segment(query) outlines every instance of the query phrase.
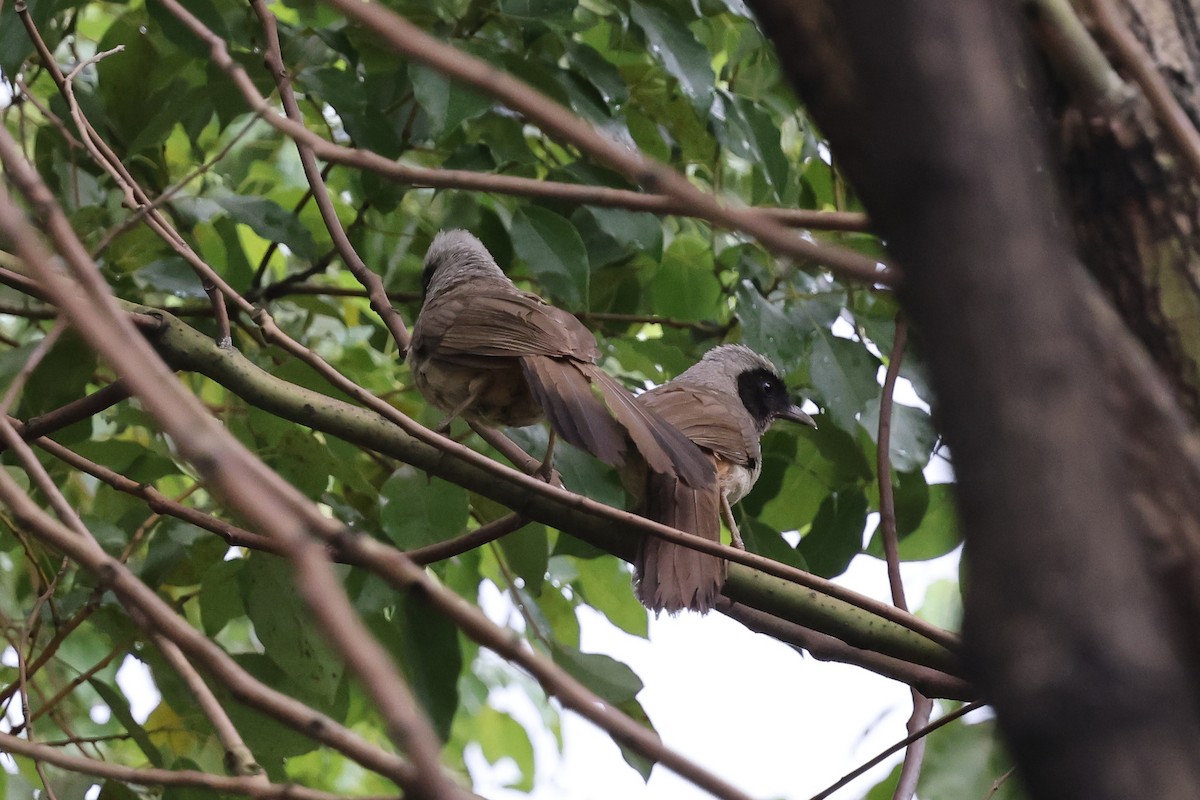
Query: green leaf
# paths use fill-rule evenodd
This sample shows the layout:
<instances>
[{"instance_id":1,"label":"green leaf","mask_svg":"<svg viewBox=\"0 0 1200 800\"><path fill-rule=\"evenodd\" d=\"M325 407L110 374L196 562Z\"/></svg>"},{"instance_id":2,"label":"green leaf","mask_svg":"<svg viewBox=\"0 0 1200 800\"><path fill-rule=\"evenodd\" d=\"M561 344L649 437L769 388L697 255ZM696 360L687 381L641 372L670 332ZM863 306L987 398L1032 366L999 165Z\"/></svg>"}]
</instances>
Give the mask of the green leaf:
<instances>
[{"instance_id":1,"label":"green leaf","mask_svg":"<svg viewBox=\"0 0 1200 800\"><path fill-rule=\"evenodd\" d=\"M533 789L534 769L534 751L527 732L524 727L510 716L488 705L481 708L471 721L473 729L472 738L478 741L488 762L494 764L506 757L513 759L521 777L511 787L520 791L529 791Z\"/></svg>"},{"instance_id":2,"label":"green leaf","mask_svg":"<svg viewBox=\"0 0 1200 800\"><path fill-rule=\"evenodd\" d=\"M801 539L798 548L814 574L830 578L842 573L856 554L861 552L868 505L865 495L858 488L831 493L822 504L812 524L810 532Z\"/></svg>"},{"instance_id":3,"label":"green leaf","mask_svg":"<svg viewBox=\"0 0 1200 800\"><path fill-rule=\"evenodd\" d=\"M907 561L929 560L947 554L960 544L962 540L951 484L934 484L929 487L929 501L927 509L917 528L899 539L899 554L901 559ZM877 531L867 551L878 558L883 556L881 531Z\"/></svg>"},{"instance_id":4,"label":"green leaf","mask_svg":"<svg viewBox=\"0 0 1200 800\"><path fill-rule=\"evenodd\" d=\"M630 18L644 33L652 55L660 60L668 72L677 79L680 88L698 114L706 117L712 104L714 79L709 53L678 17L656 8L634 1L630 6Z\"/></svg>"},{"instance_id":5,"label":"green leaf","mask_svg":"<svg viewBox=\"0 0 1200 800\"><path fill-rule=\"evenodd\" d=\"M318 701L321 708L331 705L344 673L343 659L331 648L316 626L311 612L294 587L294 574L284 559L253 553L246 563L240 577L247 613L268 657L285 673L306 699Z\"/></svg>"},{"instance_id":6,"label":"green leaf","mask_svg":"<svg viewBox=\"0 0 1200 800\"><path fill-rule=\"evenodd\" d=\"M922 618L947 630L961 630L963 609L961 585L955 580L940 580L928 585L922 605L916 613Z\"/></svg>"},{"instance_id":7,"label":"green leaf","mask_svg":"<svg viewBox=\"0 0 1200 800\"><path fill-rule=\"evenodd\" d=\"M246 613L241 593L229 590L230 586L239 585L240 575L246 563L246 559L236 558L215 563L209 567L201 583L199 598L202 624L206 634L211 637L220 633L231 620Z\"/></svg>"},{"instance_id":8,"label":"green leaf","mask_svg":"<svg viewBox=\"0 0 1200 800\"><path fill-rule=\"evenodd\" d=\"M937 434L930 415L922 409L893 402L889 443L889 456L893 470L904 472L920 470L927 464L937 439ZM877 444L878 434L880 399L876 397L866 401L859 422Z\"/></svg>"},{"instance_id":9,"label":"green leaf","mask_svg":"<svg viewBox=\"0 0 1200 800\"><path fill-rule=\"evenodd\" d=\"M578 231L567 219L551 211L535 206L524 206L513 216L511 234L515 253L529 268L539 282L551 296L563 302L568 308L588 309L590 271L588 255Z\"/></svg>"},{"instance_id":10,"label":"green leaf","mask_svg":"<svg viewBox=\"0 0 1200 800\"><path fill-rule=\"evenodd\" d=\"M384 533L401 549L412 549L454 538L464 533L468 514L468 493L460 487L437 478L430 477L410 466L405 465L396 470L380 489L380 523Z\"/></svg>"},{"instance_id":11,"label":"green leaf","mask_svg":"<svg viewBox=\"0 0 1200 800\"><path fill-rule=\"evenodd\" d=\"M774 301L762 296L750 281L742 280L736 289L737 305L737 315L741 323L744 343L758 352L762 353L789 372L800 362L807 349L806 337L795 316L783 301Z\"/></svg>"},{"instance_id":12,"label":"green leaf","mask_svg":"<svg viewBox=\"0 0 1200 800\"><path fill-rule=\"evenodd\" d=\"M128 733L152 766L160 768L164 766L162 755L157 747L153 744L147 731L133 718L128 701L122 693L105 682L91 677L87 683L94 689Z\"/></svg>"},{"instance_id":13,"label":"green leaf","mask_svg":"<svg viewBox=\"0 0 1200 800\"><path fill-rule=\"evenodd\" d=\"M7 76L18 76L21 63L34 52L34 46L16 12L14 3L6 3L0 9L0 71ZM57 0L29 0L26 4L30 18L41 33L47 44L53 51L61 37L55 27L48 24L59 4Z\"/></svg>"},{"instance_id":14,"label":"green leaf","mask_svg":"<svg viewBox=\"0 0 1200 800\"><path fill-rule=\"evenodd\" d=\"M172 255L151 261L133 274L134 279L140 287L184 298L197 299L206 296L201 280L193 269L182 257Z\"/></svg>"},{"instance_id":15,"label":"green leaf","mask_svg":"<svg viewBox=\"0 0 1200 800\"><path fill-rule=\"evenodd\" d=\"M965 797L988 797L994 783L1007 775L1012 767L1011 759L1004 750L994 719L983 722L968 725L958 720L931 734L928 740L917 791L922 800L958 800ZM990 794L991 800L1019 800L1025 796L1015 775L1010 775L1000 785L995 794Z\"/></svg>"},{"instance_id":16,"label":"green leaf","mask_svg":"<svg viewBox=\"0 0 1200 800\"><path fill-rule=\"evenodd\" d=\"M87 393L87 387L95 373L97 362L94 351L72 330L64 334L54 345L30 376L26 384L18 407L20 416L26 418L55 409Z\"/></svg>"},{"instance_id":17,"label":"green leaf","mask_svg":"<svg viewBox=\"0 0 1200 800\"><path fill-rule=\"evenodd\" d=\"M841 429L852 432L856 429L858 416L866 407L869 400L877 398L880 391L876 378L878 362L860 343L826 334L817 336L813 344L811 359L811 377L813 386L820 398L820 405Z\"/></svg>"},{"instance_id":18,"label":"green leaf","mask_svg":"<svg viewBox=\"0 0 1200 800\"><path fill-rule=\"evenodd\" d=\"M586 246L591 266L598 268L625 261L641 254L656 261L661 257L663 244L662 226L657 218L647 213L591 207L581 207L572 216L572 221L577 227Z\"/></svg>"},{"instance_id":19,"label":"green leaf","mask_svg":"<svg viewBox=\"0 0 1200 800\"><path fill-rule=\"evenodd\" d=\"M711 244L699 236L684 234L675 238L668 247L652 281L651 302L656 314L682 320L694 320L715 319L719 314L718 304L722 296L722 288L713 271Z\"/></svg>"},{"instance_id":20,"label":"green leaf","mask_svg":"<svg viewBox=\"0 0 1200 800\"><path fill-rule=\"evenodd\" d=\"M559 27L566 26L571 23L574 12L578 5L575 0L500 0L499 5L500 14L514 18L522 22L532 22Z\"/></svg>"},{"instance_id":21,"label":"green leaf","mask_svg":"<svg viewBox=\"0 0 1200 800\"><path fill-rule=\"evenodd\" d=\"M302 259L311 260L316 258L316 248L311 232L299 221L298 217L268 198L231 195L222 195L212 198L235 220L246 225L265 240L284 244Z\"/></svg>"},{"instance_id":22,"label":"green leaf","mask_svg":"<svg viewBox=\"0 0 1200 800\"><path fill-rule=\"evenodd\" d=\"M429 715L442 742L448 740L456 710L459 704L458 677L463 665L457 629L453 623L418 596L411 594L396 595L395 613L389 620L381 614L370 615L366 620L373 633L387 649L409 683L413 692Z\"/></svg>"},{"instance_id":23,"label":"green leaf","mask_svg":"<svg viewBox=\"0 0 1200 800\"><path fill-rule=\"evenodd\" d=\"M585 79L596 91L611 110L615 111L625 103L629 96L629 88L617 67L603 56L599 51L585 44L569 41L567 45L570 66L580 78ZM576 5L572 0L571 5Z\"/></svg>"},{"instance_id":24,"label":"green leaf","mask_svg":"<svg viewBox=\"0 0 1200 800\"><path fill-rule=\"evenodd\" d=\"M523 580L526 590L535 597L541 594L548 561L548 536L546 528L541 525L527 525L522 528L500 539L498 545L503 552L509 567Z\"/></svg>"},{"instance_id":25,"label":"green leaf","mask_svg":"<svg viewBox=\"0 0 1200 800\"><path fill-rule=\"evenodd\" d=\"M615 625L628 633L644 638L648 636L648 613L632 592L632 577L628 568L621 560L612 557L587 560L577 560L575 564L578 574L577 582L582 600L602 613Z\"/></svg>"},{"instance_id":26,"label":"green leaf","mask_svg":"<svg viewBox=\"0 0 1200 800\"><path fill-rule=\"evenodd\" d=\"M641 679L625 664L607 655L586 653L555 642L552 652L555 661L565 670L601 698L612 704L617 705L633 700L643 687Z\"/></svg>"},{"instance_id":27,"label":"green leaf","mask_svg":"<svg viewBox=\"0 0 1200 800\"><path fill-rule=\"evenodd\" d=\"M435 137L457 129L464 121L482 113L491 107L493 102L490 98L465 87L460 83L451 80L438 71L412 62L409 66L409 75L417 101L425 111L431 122L432 132Z\"/></svg>"}]
</instances>

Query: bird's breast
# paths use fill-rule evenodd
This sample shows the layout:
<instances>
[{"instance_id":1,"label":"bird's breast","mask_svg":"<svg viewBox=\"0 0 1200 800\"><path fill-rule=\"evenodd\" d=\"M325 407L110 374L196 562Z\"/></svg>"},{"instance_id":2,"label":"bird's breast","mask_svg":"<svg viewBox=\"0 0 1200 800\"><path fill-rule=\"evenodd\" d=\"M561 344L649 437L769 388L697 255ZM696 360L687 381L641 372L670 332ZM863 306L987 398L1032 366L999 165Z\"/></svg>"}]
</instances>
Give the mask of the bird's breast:
<instances>
[{"instance_id":1,"label":"bird's breast","mask_svg":"<svg viewBox=\"0 0 1200 800\"><path fill-rule=\"evenodd\" d=\"M719 483L722 490L731 505L737 503L751 491L761 472L761 463L756 461L750 466L723 459L718 456L716 462Z\"/></svg>"}]
</instances>

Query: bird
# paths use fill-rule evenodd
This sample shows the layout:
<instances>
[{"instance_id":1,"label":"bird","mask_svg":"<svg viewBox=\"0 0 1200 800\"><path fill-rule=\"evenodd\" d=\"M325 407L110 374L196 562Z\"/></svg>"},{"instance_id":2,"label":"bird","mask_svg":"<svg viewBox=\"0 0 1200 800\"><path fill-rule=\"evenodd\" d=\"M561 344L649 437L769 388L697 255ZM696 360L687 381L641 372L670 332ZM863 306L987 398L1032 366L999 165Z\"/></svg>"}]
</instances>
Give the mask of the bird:
<instances>
[{"instance_id":1,"label":"bird","mask_svg":"<svg viewBox=\"0 0 1200 800\"><path fill-rule=\"evenodd\" d=\"M695 364L665 384L639 395L637 401L679 429L707 455L719 475L717 486L691 487L666 474L647 474L643 515L714 542L720 542L720 515L726 514L735 545L744 550L730 507L749 493L762 471L761 437L777 418L816 428L816 422L792 400L776 367L767 357L742 344L722 344L711 349ZM673 614L685 609L706 613L714 606L726 578L723 559L648 535L641 540L635 562L637 597L649 610Z\"/></svg>"},{"instance_id":2,"label":"bird","mask_svg":"<svg viewBox=\"0 0 1200 800\"><path fill-rule=\"evenodd\" d=\"M549 304L535 294L520 289L506 276L482 242L467 230L443 230L434 237L425 256L422 277L423 303L414 324L407 358L414 384L428 402L448 415L443 426L459 416L490 427L532 425L545 418L551 427L551 439L542 468L548 473L555 434L613 467L644 464L650 475L668 475L684 485L697 488L716 485L716 472L710 459L685 436L648 407L635 401L632 394L597 365L601 355L593 334L573 315Z\"/></svg>"}]
</instances>

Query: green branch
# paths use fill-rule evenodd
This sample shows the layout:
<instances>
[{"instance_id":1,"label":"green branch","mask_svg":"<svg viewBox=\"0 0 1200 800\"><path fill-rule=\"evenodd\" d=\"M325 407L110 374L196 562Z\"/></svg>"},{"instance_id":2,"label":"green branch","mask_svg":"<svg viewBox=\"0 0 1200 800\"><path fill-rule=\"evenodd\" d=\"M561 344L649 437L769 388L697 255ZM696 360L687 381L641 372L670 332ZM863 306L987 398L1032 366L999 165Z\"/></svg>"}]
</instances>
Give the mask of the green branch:
<instances>
[{"instance_id":1,"label":"green branch","mask_svg":"<svg viewBox=\"0 0 1200 800\"><path fill-rule=\"evenodd\" d=\"M639 533L618 519L611 519L547 492L530 490L527 477L502 467L500 474L416 439L378 414L274 377L234 350L220 348L213 340L161 310L126 303L128 310L160 320L158 327L143 332L165 361L175 369L203 374L257 408L299 424L389 456L500 503L518 513L569 534L628 561L632 558ZM850 644L954 675L962 675L957 655L918 633L840 599L739 564L730 563L725 592L731 599L838 638Z\"/></svg>"}]
</instances>

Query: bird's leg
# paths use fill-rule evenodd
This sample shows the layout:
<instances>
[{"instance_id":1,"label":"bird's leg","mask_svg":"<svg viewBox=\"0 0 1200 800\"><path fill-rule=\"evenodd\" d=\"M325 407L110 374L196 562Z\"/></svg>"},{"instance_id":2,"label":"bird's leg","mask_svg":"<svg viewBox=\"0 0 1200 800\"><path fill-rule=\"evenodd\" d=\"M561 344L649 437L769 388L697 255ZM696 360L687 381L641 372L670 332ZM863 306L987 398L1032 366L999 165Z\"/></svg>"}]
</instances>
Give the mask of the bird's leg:
<instances>
[{"instance_id":1,"label":"bird's leg","mask_svg":"<svg viewBox=\"0 0 1200 800\"><path fill-rule=\"evenodd\" d=\"M732 509L727 496L722 491L721 496L721 510L731 533L732 545L736 548L742 550L746 550L745 544L733 515Z\"/></svg>"},{"instance_id":2,"label":"bird's leg","mask_svg":"<svg viewBox=\"0 0 1200 800\"><path fill-rule=\"evenodd\" d=\"M438 433L446 434L449 430L454 419L460 416L474 404L489 386L491 376L485 373L477 376L470 381L467 395L461 403L449 412L445 418L434 428Z\"/></svg>"},{"instance_id":3,"label":"bird's leg","mask_svg":"<svg viewBox=\"0 0 1200 800\"><path fill-rule=\"evenodd\" d=\"M534 474L549 482L553 473L553 452L556 440L556 436L555 431L551 428L549 432L548 443L544 458L541 465Z\"/></svg>"}]
</instances>

